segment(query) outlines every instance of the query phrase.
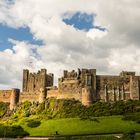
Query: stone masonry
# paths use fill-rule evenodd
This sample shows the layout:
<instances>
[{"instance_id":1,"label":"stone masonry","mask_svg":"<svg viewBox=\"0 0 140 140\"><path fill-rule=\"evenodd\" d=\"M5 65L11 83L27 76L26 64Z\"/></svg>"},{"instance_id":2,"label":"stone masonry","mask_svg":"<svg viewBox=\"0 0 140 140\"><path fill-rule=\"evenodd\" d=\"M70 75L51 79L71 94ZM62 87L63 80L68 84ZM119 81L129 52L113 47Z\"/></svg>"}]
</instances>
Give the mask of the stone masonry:
<instances>
[{"instance_id":1,"label":"stone masonry","mask_svg":"<svg viewBox=\"0 0 140 140\"><path fill-rule=\"evenodd\" d=\"M22 92L21 92L19 101L22 102L27 100L33 102L40 102L40 103L44 101L46 97L47 93L47 88L52 87L53 85L53 81L54 77L52 73L48 74L47 75L47 71L46 69L42 69L36 73L30 73L29 70L23 70L23 87Z\"/></svg>"},{"instance_id":2,"label":"stone masonry","mask_svg":"<svg viewBox=\"0 0 140 140\"><path fill-rule=\"evenodd\" d=\"M5 90L0 90L0 101L5 102L9 102L10 104L10 108L11 110L15 108L17 103L26 101L37 102L41 103L42 102L47 98L49 98L53 97L59 99L63 98L66 99L71 99L73 98L82 102L82 104L87 106L91 105L94 101L113 102L122 100L125 101L130 99L133 100L140 100L140 76L136 76L134 72L123 71L118 75L96 75L96 69L78 69L78 71L73 70L69 72L65 69L62 77L58 79L58 87L54 87L53 85L54 77L52 73L48 74L46 69L42 69L36 73L30 73L29 70L23 70L23 88L21 93L19 89Z\"/></svg>"}]
</instances>

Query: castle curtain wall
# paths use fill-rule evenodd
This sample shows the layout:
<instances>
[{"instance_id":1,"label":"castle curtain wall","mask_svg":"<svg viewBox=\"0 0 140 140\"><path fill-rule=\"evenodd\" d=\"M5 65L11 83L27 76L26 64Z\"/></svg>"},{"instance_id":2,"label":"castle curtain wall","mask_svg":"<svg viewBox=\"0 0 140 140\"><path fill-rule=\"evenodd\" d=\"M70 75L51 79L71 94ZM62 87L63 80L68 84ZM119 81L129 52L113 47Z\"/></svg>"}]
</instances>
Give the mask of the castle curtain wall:
<instances>
[{"instance_id":1,"label":"castle curtain wall","mask_svg":"<svg viewBox=\"0 0 140 140\"><path fill-rule=\"evenodd\" d=\"M66 99L71 99L73 98L82 102L84 106L85 105L88 106L94 102L95 101L113 102L122 100L125 101L130 99L135 100L139 100L140 98L140 76L136 76L134 72L129 72L125 71L121 72L119 76L111 75L96 75L96 69L78 69L78 71L73 70L69 72L69 71L64 70L63 76L58 80L58 89L57 87L53 87L54 77L53 73L47 74L47 69L42 69L36 73L30 73L29 70L23 70L23 88L21 93L19 89L5 90L0 90L0 101L2 102L6 102L10 103L10 108L11 110L15 108L18 102L23 102L27 101L34 102L39 102L39 103L43 102L46 98L50 98L53 97L59 99L63 98Z\"/></svg>"}]
</instances>

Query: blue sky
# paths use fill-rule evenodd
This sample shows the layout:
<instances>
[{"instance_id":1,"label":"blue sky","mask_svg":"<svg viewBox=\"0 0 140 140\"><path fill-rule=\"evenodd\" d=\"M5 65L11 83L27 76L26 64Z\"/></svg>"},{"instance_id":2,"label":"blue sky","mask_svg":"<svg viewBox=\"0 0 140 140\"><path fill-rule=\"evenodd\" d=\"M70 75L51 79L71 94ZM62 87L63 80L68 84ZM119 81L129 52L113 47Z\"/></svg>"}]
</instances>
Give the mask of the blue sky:
<instances>
[{"instance_id":1,"label":"blue sky","mask_svg":"<svg viewBox=\"0 0 140 140\"><path fill-rule=\"evenodd\" d=\"M75 12L77 13L73 14L71 18L64 18L63 20L66 24L71 25L72 25L76 28L80 30L84 30L87 31L92 28L94 27L93 24L95 15L93 14L82 13L80 12Z\"/></svg>"},{"instance_id":2,"label":"blue sky","mask_svg":"<svg viewBox=\"0 0 140 140\"><path fill-rule=\"evenodd\" d=\"M33 39L33 36L30 32L29 28L25 27L27 28L19 28L17 29L8 27L8 26L1 24L0 25L0 51L4 50L5 49L13 47L11 46L13 45L9 42L8 41L9 38L11 38L15 40L23 41L27 41L32 44L43 45L43 41L39 40L37 40Z\"/></svg>"},{"instance_id":3,"label":"blue sky","mask_svg":"<svg viewBox=\"0 0 140 140\"><path fill-rule=\"evenodd\" d=\"M2 24L0 24L0 51L4 50L5 49L13 47L11 46L13 45L9 42L8 41L9 38L11 38L15 40L23 41L27 41L32 44L43 45L43 41L39 40L35 40L28 27L24 27L23 29L23 27L16 29L17 28L12 28ZM94 28L93 21L94 23L94 20L95 14L90 14L78 12L77 12L70 18L64 18L63 20L66 24L74 26L76 29L88 31L92 28ZM104 28L100 28L101 30ZM98 27L94 27L96 28L98 28Z\"/></svg>"},{"instance_id":4,"label":"blue sky","mask_svg":"<svg viewBox=\"0 0 140 140\"><path fill-rule=\"evenodd\" d=\"M91 29L95 28L96 29L103 31L107 30L106 29L106 28L99 26L95 25L94 22L96 15L97 14L90 14L86 13L76 12L77 13L73 14L71 18L64 18L63 21L68 25L70 25L76 28L76 29L83 30L87 32Z\"/></svg>"},{"instance_id":5,"label":"blue sky","mask_svg":"<svg viewBox=\"0 0 140 140\"><path fill-rule=\"evenodd\" d=\"M80 68L96 68L100 74L117 74L123 70L139 71L140 61L140 43L139 39L140 33L140 28L138 23L140 23L140 1L124 0L118 2L117 0L108 0L108 4L106 1L92 0L85 3L85 0L62 0L59 4L57 0L6 0L0 0L0 74L0 85L11 85L11 87L19 87L21 84L23 68L28 68L32 71L37 70L43 67L48 69L48 72L51 72L58 77L64 69L70 70ZM26 62L28 59L33 61L33 67L31 68ZM14 47L12 52L11 50L3 51L6 49ZM9 38L17 41L10 42Z\"/></svg>"}]
</instances>

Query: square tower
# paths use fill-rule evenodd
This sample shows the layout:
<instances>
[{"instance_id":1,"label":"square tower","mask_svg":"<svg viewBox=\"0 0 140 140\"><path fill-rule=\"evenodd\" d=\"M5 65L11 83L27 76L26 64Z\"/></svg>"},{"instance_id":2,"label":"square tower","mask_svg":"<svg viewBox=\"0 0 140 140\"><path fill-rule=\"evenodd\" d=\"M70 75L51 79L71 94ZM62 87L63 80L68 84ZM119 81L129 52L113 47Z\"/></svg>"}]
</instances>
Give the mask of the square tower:
<instances>
[{"instance_id":1,"label":"square tower","mask_svg":"<svg viewBox=\"0 0 140 140\"><path fill-rule=\"evenodd\" d=\"M47 74L47 70L46 69L42 69L40 70L36 73L30 73L29 70L25 69L27 70L23 70L23 92L35 92L40 91L41 88L46 89L48 87L53 86L53 78L54 78L53 74Z\"/></svg>"}]
</instances>

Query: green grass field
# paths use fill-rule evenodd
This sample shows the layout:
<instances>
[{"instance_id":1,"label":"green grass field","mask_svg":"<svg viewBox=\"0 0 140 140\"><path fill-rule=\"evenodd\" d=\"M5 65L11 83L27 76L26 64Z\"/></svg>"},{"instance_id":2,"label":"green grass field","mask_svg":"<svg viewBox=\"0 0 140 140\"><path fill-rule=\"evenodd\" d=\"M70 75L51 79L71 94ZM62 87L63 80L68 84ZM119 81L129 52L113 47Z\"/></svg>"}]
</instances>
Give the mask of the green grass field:
<instances>
[{"instance_id":1,"label":"green grass field","mask_svg":"<svg viewBox=\"0 0 140 140\"><path fill-rule=\"evenodd\" d=\"M120 119L123 117L119 116L109 116L105 117L99 117L97 118L99 122L86 120L81 120L77 118L71 118L54 120L44 120L42 121L40 126L35 128L31 128L26 125L22 123L22 127L26 130L25 131L29 132L30 136L50 136L55 135L56 131L57 131L59 135L76 135L93 134L97 134L116 133L121 133L126 132L132 130L136 130L134 131L140 132L140 124L136 124L135 122L129 121L124 121Z\"/></svg>"}]
</instances>

